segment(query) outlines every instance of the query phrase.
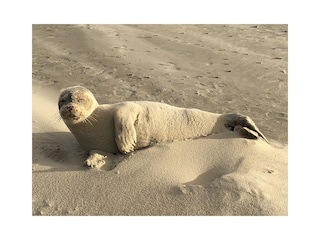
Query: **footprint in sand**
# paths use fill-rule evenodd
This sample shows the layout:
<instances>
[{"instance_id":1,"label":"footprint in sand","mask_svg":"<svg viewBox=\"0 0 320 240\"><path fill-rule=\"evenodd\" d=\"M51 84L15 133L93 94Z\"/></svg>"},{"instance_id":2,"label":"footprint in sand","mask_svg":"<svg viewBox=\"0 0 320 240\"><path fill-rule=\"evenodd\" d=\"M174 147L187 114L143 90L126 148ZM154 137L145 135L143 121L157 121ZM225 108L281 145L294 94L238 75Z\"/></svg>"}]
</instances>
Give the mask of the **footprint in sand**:
<instances>
[{"instance_id":1,"label":"footprint in sand","mask_svg":"<svg viewBox=\"0 0 320 240\"><path fill-rule=\"evenodd\" d=\"M157 64L163 67L164 67L165 70L170 71L178 71L182 69L178 67L175 63L169 62L161 62Z\"/></svg>"}]
</instances>

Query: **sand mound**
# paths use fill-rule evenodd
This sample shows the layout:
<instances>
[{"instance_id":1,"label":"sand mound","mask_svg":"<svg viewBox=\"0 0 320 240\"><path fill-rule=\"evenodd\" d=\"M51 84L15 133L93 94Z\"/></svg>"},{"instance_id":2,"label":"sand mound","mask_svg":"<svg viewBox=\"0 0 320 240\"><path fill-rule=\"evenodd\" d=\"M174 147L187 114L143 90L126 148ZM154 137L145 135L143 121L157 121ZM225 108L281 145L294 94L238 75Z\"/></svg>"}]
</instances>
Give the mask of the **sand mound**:
<instances>
[{"instance_id":1,"label":"sand mound","mask_svg":"<svg viewBox=\"0 0 320 240\"><path fill-rule=\"evenodd\" d=\"M128 156L112 155L107 156L118 165L109 172L109 166L105 166L101 169L88 169L83 166L83 162L86 157L86 153L80 149L72 135L67 130L62 121L57 121L58 116L52 113L57 112L54 95L44 88L34 86L33 126L35 130L33 136L33 215L40 215L287 215L287 148L269 145L261 140L252 140L244 139L232 132L220 134L198 139L159 145L135 152ZM55 95L59 95L58 90Z\"/></svg>"}]
</instances>

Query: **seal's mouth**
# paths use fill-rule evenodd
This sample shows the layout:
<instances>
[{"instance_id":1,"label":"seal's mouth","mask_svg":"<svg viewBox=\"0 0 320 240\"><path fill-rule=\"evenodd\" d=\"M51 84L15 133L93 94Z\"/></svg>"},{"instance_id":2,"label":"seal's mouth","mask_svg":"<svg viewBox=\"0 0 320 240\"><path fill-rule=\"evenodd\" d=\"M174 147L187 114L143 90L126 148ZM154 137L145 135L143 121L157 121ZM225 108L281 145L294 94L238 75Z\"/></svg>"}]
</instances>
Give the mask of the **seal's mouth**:
<instances>
[{"instance_id":1,"label":"seal's mouth","mask_svg":"<svg viewBox=\"0 0 320 240\"><path fill-rule=\"evenodd\" d=\"M71 111L66 111L68 112L64 112L62 115L63 120L64 119L68 119L77 120L81 119L81 114L77 113L75 115L75 113Z\"/></svg>"},{"instance_id":2,"label":"seal's mouth","mask_svg":"<svg viewBox=\"0 0 320 240\"><path fill-rule=\"evenodd\" d=\"M78 120L81 118L78 116L73 115L71 116L66 116L62 117L63 119L68 120Z\"/></svg>"},{"instance_id":3,"label":"seal's mouth","mask_svg":"<svg viewBox=\"0 0 320 240\"><path fill-rule=\"evenodd\" d=\"M79 116L65 116L61 118L66 122L64 123L72 124L76 124L84 121L86 120Z\"/></svg>"},{"instance_id":4,"label":"seal's mouth","mask_svg":"<svg viewBox=\"0 0 320 240\"><path fill-rule=\"evenodd\" d=\"M60 110L60 114L62 118L62 119L73 122L77 121L81 121L82 117L80 116L82 115L80 109L76 107L71 105L65 105L67 106L63 106Z\"/></svg>"}]
</instances>

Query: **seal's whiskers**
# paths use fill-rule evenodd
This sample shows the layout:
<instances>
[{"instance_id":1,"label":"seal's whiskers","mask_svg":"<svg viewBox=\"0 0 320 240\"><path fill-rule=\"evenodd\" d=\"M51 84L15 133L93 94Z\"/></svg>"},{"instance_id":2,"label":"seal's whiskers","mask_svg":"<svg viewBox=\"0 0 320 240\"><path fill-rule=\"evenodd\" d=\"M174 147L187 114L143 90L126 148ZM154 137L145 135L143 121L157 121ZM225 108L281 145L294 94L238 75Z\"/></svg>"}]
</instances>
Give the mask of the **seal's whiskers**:
<instances>
[{"instance_id":1,"label":"seal's whiskers","mask_svg":"<svg viewBox=\"0 0 320 240\"><path fill-rule=\"evenodd\" d=\"M61 115L59 114L61 113L57 113L57 112L53 114L52 117L54 121L54 124L58 124L62 119Z\"/></svg>"},{"instance_id":2,"label":"seal's whiskers","mask_svg":"<svg viewBox=\"0 0 320 240\"><path fill-rule=\"evenodd\" d=\"M91 115L85 118L84 118L83 122L85 123L89 123L92 127L93 126L93 122L96 122L98 120L96 119L94 114L91 114Z\"/></svg>"}]
</instances>

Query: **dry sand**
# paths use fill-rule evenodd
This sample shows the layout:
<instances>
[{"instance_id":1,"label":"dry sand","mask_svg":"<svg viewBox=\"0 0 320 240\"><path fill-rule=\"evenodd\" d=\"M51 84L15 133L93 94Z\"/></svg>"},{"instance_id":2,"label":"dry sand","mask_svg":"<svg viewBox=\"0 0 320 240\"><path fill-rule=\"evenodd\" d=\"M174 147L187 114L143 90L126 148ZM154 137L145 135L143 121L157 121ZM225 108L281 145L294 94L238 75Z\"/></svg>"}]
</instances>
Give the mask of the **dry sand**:
<instances>
[{"instance_id":1,"label":"dry sand","mask_svg":"<svg viewBox=\"0 0 320 240\"><path fill-rule=\"evenodd\" d=\"M287 25L34 25L32 49L33 65L33 112L32 215L284 215L288 215L287 168L288 102L287 65ZM90 89L100 103L113 103L121 101L139 100L160 101L181 107L190 107L218 113L237 112L250 116L270 141L270 146L261 140L243 139L231 132L194 140L162 144L135 152L129 156L114 155L109 157L120 162L115 169L87 169L82 165L86 155L59 117L57 103L60 88L81 84Z\"/></svg>"}]
</instances>

